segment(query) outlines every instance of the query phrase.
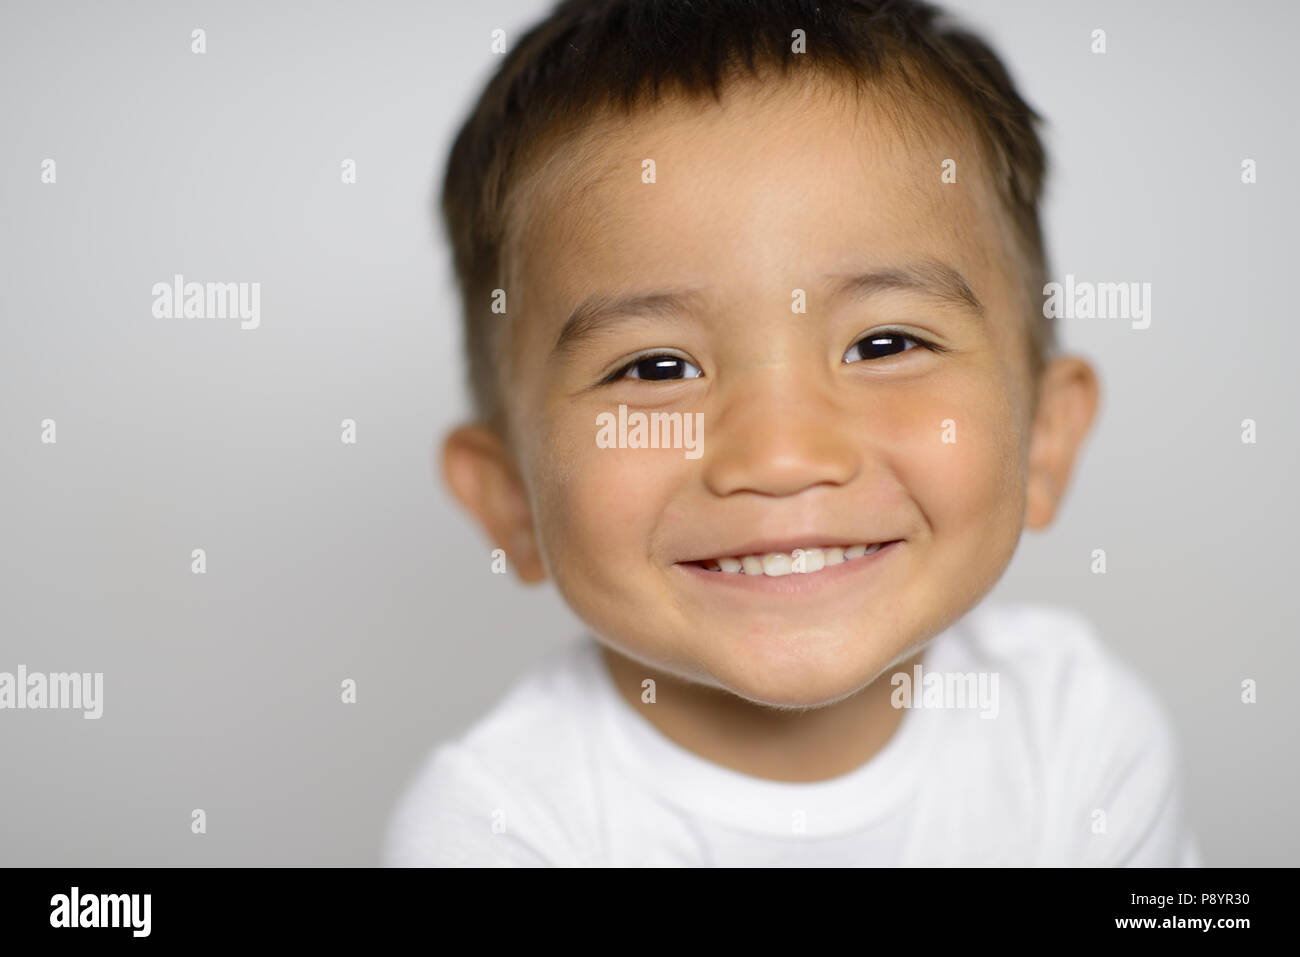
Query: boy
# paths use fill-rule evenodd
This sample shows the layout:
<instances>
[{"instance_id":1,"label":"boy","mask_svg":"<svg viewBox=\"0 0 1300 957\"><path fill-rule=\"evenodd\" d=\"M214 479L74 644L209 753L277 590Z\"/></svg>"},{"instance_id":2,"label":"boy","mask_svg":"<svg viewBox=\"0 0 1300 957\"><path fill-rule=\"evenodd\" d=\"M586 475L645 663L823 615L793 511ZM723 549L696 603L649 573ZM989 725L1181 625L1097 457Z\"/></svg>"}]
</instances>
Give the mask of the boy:
<instances>
[{"instance_id":1,"label":"boy","mask_svg":"<svg viewBox=\"0 0 1300 957\"><path fill-rule=\"evenodd\" d=\"M443 462L448 484L527 583L550 578L592 633L527 678L459 740L437 747L393 816L384 855L388 864L655 865L1196 864L1196 849L1183 823L1173 736L1157 703L1074 615L1044 608L979 605L1009 563L1023 528L1050 524L1095 409L1098 385L1086 362L1057 355L1041 297L1047 274L1037 210L1045 164L1034 116L988 48L917 2L569 0L515 46L454 144L442 197L463 296L476 420L447 438Z\"/></svg>"}]
</instances>

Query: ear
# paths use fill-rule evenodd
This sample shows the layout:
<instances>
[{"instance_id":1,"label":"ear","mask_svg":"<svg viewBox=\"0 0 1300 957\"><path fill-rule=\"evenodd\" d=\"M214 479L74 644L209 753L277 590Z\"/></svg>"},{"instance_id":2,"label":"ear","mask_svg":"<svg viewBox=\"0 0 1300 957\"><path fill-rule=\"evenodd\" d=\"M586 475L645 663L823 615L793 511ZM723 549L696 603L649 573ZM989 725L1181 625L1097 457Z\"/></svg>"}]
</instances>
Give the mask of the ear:
<instances>
[{"instance_id":1,"label":"ear","mask_svg":"<svg viewBox=\"0 0 1300 957\"><path fill-rule=\"evenodd\" d=\"M456 428L447 437L442 448L442 467L444 478L458 500L477 520L493 542L506 553L507 561L522 581L534 584L547 578L540 556L527 495L503 440L488 426L472 424Z\"/></svg>"},{"instance_id":2,"label":"ear","mask_svg":"<svg viewBox=\"0 0 1300 957\"><path fill-rule=\"evenodd\" d=\"M1029 451L1026 510L1025 523L1029 528L1045 528L1053 520L1065 493L1077 454L1092 422L1097 407L1099 388L1095 372L1087 362L1077 357L1063 357L1052 360L1042 372L1038 389L1038 400Z\"/></svg>"}]
</instances>

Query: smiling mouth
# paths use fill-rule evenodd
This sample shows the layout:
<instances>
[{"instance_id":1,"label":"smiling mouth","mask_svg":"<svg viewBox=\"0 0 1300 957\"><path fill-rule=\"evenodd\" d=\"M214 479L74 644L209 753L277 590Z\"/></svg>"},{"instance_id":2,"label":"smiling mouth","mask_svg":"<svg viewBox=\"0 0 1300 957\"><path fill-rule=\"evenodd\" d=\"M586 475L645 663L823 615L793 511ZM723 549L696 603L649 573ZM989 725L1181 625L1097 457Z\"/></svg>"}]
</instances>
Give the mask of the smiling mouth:
<instances>
[{"instance_id":1,"label":"smiling mouth","mask_svg":"<svg viewBox=\"0 0 1300 957\"><path fill-rule=\"evenodd\" d=\"M799 548L788 552L769 552L761 554L721 557L682 563L720 574L771 577L816 573L824 569L870 556L898 540L853 545Z\"/></svg>"}]
</instances>

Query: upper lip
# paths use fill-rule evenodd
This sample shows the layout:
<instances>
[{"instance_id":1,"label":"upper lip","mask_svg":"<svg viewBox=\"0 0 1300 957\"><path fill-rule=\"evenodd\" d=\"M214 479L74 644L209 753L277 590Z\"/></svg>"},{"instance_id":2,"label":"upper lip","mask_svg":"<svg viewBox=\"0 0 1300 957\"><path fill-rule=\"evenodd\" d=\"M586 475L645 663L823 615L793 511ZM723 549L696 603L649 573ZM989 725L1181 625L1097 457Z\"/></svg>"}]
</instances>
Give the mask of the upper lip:
<instances>
[{"instance_id":1,"label":"upper lip","mask_svg":"<svg viewBox=\"0 0 1300 957\"><path fill-rule=\"evenodd\" d=\"M891 537L845 537L841 535L809 533L798 537L759 539L751 540L727 549L716 550L709 553L682 559L680 563L690 563L725 557L739 557L772 553L789 553L798 548L808 549L812 548L845 547L859 544L868 545L875 543L884 543L897 540Z\"/></svg>"}]
</instances>

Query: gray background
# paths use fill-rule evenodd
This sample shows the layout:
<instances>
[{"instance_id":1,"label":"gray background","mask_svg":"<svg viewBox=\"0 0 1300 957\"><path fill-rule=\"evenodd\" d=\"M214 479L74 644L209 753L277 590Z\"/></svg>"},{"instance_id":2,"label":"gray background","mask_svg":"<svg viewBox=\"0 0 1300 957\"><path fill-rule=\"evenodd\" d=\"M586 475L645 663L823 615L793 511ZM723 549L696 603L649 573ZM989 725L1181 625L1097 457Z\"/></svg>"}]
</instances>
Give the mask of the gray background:
<instances>
[{"instance_id":1,"label":"gray background","mask_svg":"<svg viewBox=\"0 0 1300 957\"><path fill-rule=\"evenodd\" d=\"M0 670L105 672L104 718L57 711L0 711L0 864L374 864L389 809L426 750L482 712L538 658L581 627L555 594L488 573L488 545L442 489L432 464L439 437L464 411L454 288L429 205L454 129L495 64L488 33L503 27L511 43L545 6L541 3L4 3L0 21L0 643ZM952 4L995 42L1031 101L1047 116L1055 171L1045 212L1056 275L1154 283L1152 327L1134 332L1124 320L1064 322L1065 343L1095 359L1104 378L1103 408L1066 510L1050 533L1029 535L993 598L1053 601L1079 609L1160 694L1181 734L1189 806L1208 864L1300 864L1295 733L1300 702L1288 680L1300 670L1295 631L1296 447L1295 164L1300 145L1293 117L1297 7L1291 4L978 2ZM262 282L261 328L243 332L233 320L154 320L150 287L178 272L193 280ZM1090 551L1106 548L1109 574L1089 573ZM39 443L41 419L57 420L58 445ZM1239 683L1258 680L1259 704L1240 704ZM208 834L190 834L190 809L206 809ZM339 442L341 419L358 420L358 444ZM1089 53L1090 30L1107 29L1108 53ZM1240 421L1258 420L1258 445L1240 443ZM207 549L208 574L190 574L190 551ZM340 704L339 683L356 678L359 703ZM1242 158L1258 161L1258 184L1239 182ZM208 53L190 53L192 28L207 29ZM40 162L56 159L58 184L41 185ZM357 160L358 183L339 183L344 158Z\"/></svg>"}]
</instances>

